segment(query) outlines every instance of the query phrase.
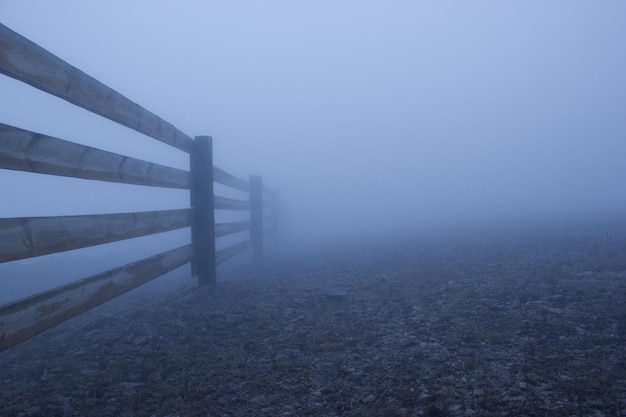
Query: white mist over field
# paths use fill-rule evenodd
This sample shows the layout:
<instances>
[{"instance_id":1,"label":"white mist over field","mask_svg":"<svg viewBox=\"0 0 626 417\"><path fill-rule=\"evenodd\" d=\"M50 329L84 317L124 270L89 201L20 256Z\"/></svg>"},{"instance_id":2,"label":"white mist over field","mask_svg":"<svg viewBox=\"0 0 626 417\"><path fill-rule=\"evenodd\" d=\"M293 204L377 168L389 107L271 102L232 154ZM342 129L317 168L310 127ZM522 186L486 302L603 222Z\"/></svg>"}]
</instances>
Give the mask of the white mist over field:
<instances>
[{"instance_id":1,"label":"white mist over field","mask_svg":"<svg viewBox=\"0 0 626 417\"><path fill-rule=\"evenodd\" d=\"M606 219L626 210L626 24L626 3L575 1L383 2L368 1L176 2L163 0L88 2L73 0L35 2L0 0L0 22L113 88L191 135L213 135L216 165L242 178L262 174L266 184L280 189L286 238L322 243L340 239L416 234L466 227L547 223L559 220ZM0 79L0 122L187 170L187 155L2 75ZM14 217L135 211L188 207L187 192L90 182L0 170L2 197L0 217ZM177 247L189 239L187 230L156 238L146 238L132 247ZM2 278L16 265L0 266Z\"/></svg>"}]
</instances>

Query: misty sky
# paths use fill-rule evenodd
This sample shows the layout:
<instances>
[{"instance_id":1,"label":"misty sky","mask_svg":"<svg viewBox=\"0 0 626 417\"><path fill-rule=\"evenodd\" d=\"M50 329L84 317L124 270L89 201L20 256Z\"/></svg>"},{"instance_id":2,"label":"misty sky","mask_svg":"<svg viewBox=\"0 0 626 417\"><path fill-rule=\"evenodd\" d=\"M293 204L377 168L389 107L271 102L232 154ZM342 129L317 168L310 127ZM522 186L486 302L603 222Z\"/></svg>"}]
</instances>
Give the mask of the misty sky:
<instances>
[{"instance_id":1,"label":"misty sky","mask_svg":"<svg viewBox=\"0 0 626 417\"><path fill-rule=\"evenodd\" d=\"M280 188L290 224L304 237L408 226L418 228L475 218L480 219L585 214L601 215L626 208L626 2L622 1L243 1L110 1L105 2L0 0L0 21L192 135L213 135L217 165L241 177L261 173L268 185ZM0 75L0 122L186 169L187 155ZM186 207L189 197L183 191L142 190L99 183L84 191L79 181L0 171L4 196L0 216L71 214Z\"/></svg>"}]
</instances>

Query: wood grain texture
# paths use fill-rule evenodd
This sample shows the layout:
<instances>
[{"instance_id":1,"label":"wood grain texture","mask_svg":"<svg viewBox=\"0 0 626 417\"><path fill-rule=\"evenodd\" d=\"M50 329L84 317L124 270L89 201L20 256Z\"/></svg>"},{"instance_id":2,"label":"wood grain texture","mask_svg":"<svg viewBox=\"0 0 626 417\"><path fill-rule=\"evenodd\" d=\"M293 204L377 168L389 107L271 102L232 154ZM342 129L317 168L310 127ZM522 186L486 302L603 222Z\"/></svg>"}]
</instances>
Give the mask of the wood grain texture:
<instances>
[{"instance_id":1,"label":"wood grain texture","mask_svg":"<svg viewBox=\"0 0 626 417\"><path fill-rule=\"evenodd\" d=\"M219 264L231 258L252 247L252 243L249 239L244 241L240 242L231 246L227 247L216 252L217 264Z\"/></svg>"},{"instance_id":2,"label":"wood grain texture","mask_svg":"<svg viewBox=\"0 0 626 417\"><path fill-rule=\"evenodd\" d=\"M19 80L97 114L186 152L190 151L193 140L169 123L125 97L121 94L73 66L36 44L0 23L0 73Z\"/></svg>"},{"instance_id":3,"label":"wood grain texture","mask_svg":"<svg viewBox=\"0 0 626 417\"><path fill-rule=\"evenodd\" d=\"M248 192L249 190L249 183L215 166L213 166L213 177L215 182L222 184L241 191Z\"/></svg>"},{"instance_id":4,"label":"wood grain texture","mask_svg":"<svg viewBox=\"0 0 626 417\"><path fill-rule=\"evenodd\" d=\"M250 203L247 201L232 199L224 197L218 196L214 196L214 208L224 210L250 210Z\"/></svg>"},{"instance_id":5,"label":"wood grain texture","mask_svg":"<svg viewBox=\"0 0 626 417\"><path fill-rule=\"evenodd\" d=\"M183 189L189 189L190 185L189 172L97 149L0 123L0 168L87 179L141 185Z\"/></svg>"},{"instance_id":6,"label":"wood grain texture","mask_svg":"<svg viewBox=\"0 0 626 417\"><path fill-rule=\"evenodd\" d=\"M0 263L71 250L157 233L178 229L191 226L192 220L191 209L113 214L48 217L10 218L0 218Z\"/></svg>"},{"instance_id":7,"label":"wood grain texture","mask_svg":"<svg viewBox=\"0 0 626 417\"><path fill-rule=\"evenodd\" d=\"M239 221L241 222L219 223L215 224L215 236L218 237L225 236L231 234L242 232L250 230L250 221Z\"/></svg>"},{"instance_id":8,"label":"wood grain texture","mask_svg":"<svg viewBox=\"0 0 626 417\"><path fill-rule=\"evenodd\" d=\"M145 283L190 262L192 255L191 245L187 245L77 281L55 289L4 305L0 307L0 351L15 345L64 321L84 312Z\"/></svg>"}]
</instances>

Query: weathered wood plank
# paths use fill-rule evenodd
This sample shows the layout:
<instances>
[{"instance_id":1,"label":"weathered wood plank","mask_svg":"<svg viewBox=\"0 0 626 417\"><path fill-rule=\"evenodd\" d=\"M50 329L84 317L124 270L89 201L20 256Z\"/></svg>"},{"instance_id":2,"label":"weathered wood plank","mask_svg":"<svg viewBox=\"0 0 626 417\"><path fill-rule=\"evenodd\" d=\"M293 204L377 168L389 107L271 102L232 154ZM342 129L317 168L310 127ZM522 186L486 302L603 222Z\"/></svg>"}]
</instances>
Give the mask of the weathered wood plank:
<instances>
[{"instance_id":1,"label":"weathered wood plank","mask_svg":"<svg viewBox=\"0 0 626 417\"><path fill-rule=\"evenodd\" d=\"M247 201L232 199L224 197L218 196L214 196L214 208L224 210L250 210L250 203Z\"/></svg>"},{"instance_id":2,"label":"weathered wood plank","mask_svg":"<svg viewBox=\"0 0 626 417\"><path fill-rule=\"evenodd\" d=\"M0 23L0 73L19 80L97 114L140 132L186 152L190 151L193 140L169 123L135 103L116 91L64 61L38 45Z\"/></svg>"},{"instance_id":3,"label":"weathered wood plank","mask_svg":"<svg viewBox=\"0 0 626 417\"><path fill-rule=\"evenodd\" d=\"M89 277L43 293L0 306L0 351L4 350L57 325L64 321L84 312L166 273L182 266L190 262L192 255L191 245L187 245L102 273Z\"/></svg>"},{"instance_id":4,"label":"weathered wood plank","mask_svg":"<svg viewBox=\"0 0 626 417\"><path fill-rule=\"evenodd\" d=\"M241 191L248 192L249 190L249 184L244 180L240 179L225 171L213 165L213 173L214 181L221 184L237 189Z\"/></svg>"},{"instance_id":5,"label":"weathered wood plank","mask_svg":"<svg viewBox=\"0 0 626 417\"><path fill-rule=\"evenodd\" d=\"M191 209L181 209L176 210L96 215L62 216L56 217L0 218L0 263L75 249L183 228L191 226L192 218Z\"/></svg>"},{"instance_id":6,"label":"weathered wood plank","mask_svg":"<svg viewBox=\"0 0 626 417\"><path fill-rule=\"evenodd\" d=\"M250 221L239 221L241 222L219 223L215 224L215 236L218 237L224 236L232 234L250 230Z\"/></svg>"},{"instance_id":7,"label":"weathered wood plank","mask_svg":"<svg viewBox=\"0 0 626 417\"><path fill-rule=\"evenodd\" d=\"M132 184L184 189L189 189L190 185L189 172L105 151L0 123L0 168L87 179Z\"/></svg>"},{"instance_id":8,"label":"weathered wood plank","mask_svg":"<svg viewBox=\"0 0 626 417\"><path fill-rule=\"evenodd\" d=\"M250 240L246 240L220 250L216 252L217 264L221 263L252 247L252 243Z\"/></svg>"}]
</instances>

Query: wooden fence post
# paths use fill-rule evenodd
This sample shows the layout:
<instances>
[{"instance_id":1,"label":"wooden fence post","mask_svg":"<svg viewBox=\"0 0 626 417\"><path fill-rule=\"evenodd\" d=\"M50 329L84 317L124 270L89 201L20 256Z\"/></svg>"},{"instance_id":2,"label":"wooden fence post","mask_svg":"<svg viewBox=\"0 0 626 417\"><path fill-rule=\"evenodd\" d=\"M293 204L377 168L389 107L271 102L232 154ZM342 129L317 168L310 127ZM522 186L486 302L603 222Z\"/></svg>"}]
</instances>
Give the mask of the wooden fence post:
<instances>
[{"instance_id":1,"label":"wooden fence post","mask_svg":"<svg viewBox=\"0 0 626 417\"><path fill-rule=\"evenodd\" d=\"M192 274L198 276L199 285L214 285L216 281L216 262L214 208L213 175L212 140L211 136L196 136L190 154L191 190L191 206L193 210L192 241L193 254L192 267Z\"/></svg>"},{"instance_id":2,"label":"wooden fence post","mask_svg":"<svg viewBox=\"0 0 626 417\"><path fill-rule=\"evenodd\" d=\"M272 236L274 243L279 241L280 228L279 224L280 210L280 197L279 188L274 188L271 194L271 215L270 219L271 225L270 224Z\"/></svg>"},{"instance_id":3,"label":"wooden fence post","mask_svg":"<svg viewBox=\"0 0 626 417\"><path fill-rule=\"evenodd\" d=\"M249 198L250 202L250 219L251 223L250 232L250 237L256 261L260 261L263 255L263 195L262 176L249 176L250 190Z\"/></svg>"}]
</instances>

